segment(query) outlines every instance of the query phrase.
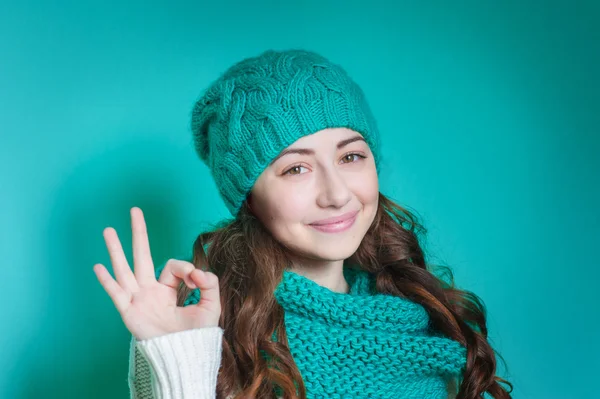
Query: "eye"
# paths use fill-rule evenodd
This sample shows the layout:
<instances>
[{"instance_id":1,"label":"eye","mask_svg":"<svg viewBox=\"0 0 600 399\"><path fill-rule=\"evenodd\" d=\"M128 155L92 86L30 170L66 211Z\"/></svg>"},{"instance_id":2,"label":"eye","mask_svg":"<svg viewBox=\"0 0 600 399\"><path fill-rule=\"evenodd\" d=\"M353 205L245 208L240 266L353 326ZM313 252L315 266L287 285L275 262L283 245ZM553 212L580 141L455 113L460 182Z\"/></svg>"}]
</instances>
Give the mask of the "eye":
<instances>
[{"instance_id":1,"label":"eye","mask_svg":"<svg viewBox=\"0 0 600 399\"><path fill-rule=\"evenodd\" d=\"M358 161L358 160L359 159L363 159L367 157L363 155L358 153L346 153L342 158L342 160L349 160L349 162L341 162L344 163L351 163ZM356 159L355 157L358 157L358 159Z\"/></svg>"},{"instance_id":2,"label":"eye","mask_svg":"<svg viewBox=\"0 0 600 399\"><path fill-rule=\"evenodd\" d=\"M302 174L298 171L302 168L305 168L301 165L295 165L291 167L284 172L283 171L283 175L297 175ZM297 174L294 172L298 172Z\"/></svg>"}]
</instances>

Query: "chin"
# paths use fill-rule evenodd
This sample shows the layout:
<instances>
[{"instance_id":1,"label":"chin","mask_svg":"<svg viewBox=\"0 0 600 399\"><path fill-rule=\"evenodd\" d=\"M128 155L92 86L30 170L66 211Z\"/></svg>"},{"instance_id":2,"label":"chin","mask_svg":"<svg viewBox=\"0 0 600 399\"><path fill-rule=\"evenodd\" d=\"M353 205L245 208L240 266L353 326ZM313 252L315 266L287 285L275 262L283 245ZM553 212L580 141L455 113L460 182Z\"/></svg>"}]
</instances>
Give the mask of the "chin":
<instances>
[{"instance_id":1,"label":"chin","mask_svg":"<svg viewBox=\"0 0 600 399\"><path fill-rule=\"evenodd\" d=\"M345 232L331 234L316 232L311 232L309 237L303 241L303 252L311 255L309 257L331 261L346 259L352 256L359 247L366 232L359 228L355 231L349 230Z\"/></svg>"},{"instance_id":2,"label":"chin","mask_svg":"<svg viewBox=\"0 0 600 399\"><path fill-rule=\"evenodd\" d=\"M346 237L344 242L332 241L327 241L323 240L317 244L312 245L303 252L308 256L315 259L330 261L344 260L352 256L358 248L360 244L360 240L356 241L356 237Z\"/></svg>"},{"instance_id":3,"label":"chin","mask_svg":"<svg viewBox=\"0 0 600 399\"><path fill-rule=\"evenodd\" d=\"M349 258L355 253L356 249L354 251L340 252L340 251L323 254L320 254L319 259L325 260L328 261L332 261L345 260Z\"/></svg>"}]
</instances>

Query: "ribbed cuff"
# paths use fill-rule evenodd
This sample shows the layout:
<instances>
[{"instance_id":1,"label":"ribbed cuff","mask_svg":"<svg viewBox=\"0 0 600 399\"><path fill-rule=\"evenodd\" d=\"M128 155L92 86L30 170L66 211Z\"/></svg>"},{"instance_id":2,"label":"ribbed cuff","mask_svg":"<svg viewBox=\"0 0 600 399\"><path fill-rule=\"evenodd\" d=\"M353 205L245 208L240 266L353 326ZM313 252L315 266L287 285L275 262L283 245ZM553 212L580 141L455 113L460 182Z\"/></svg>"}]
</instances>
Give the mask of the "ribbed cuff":
<instances>
[{"instance_id":1,"label":"ribbed cuff","mask_svg":"<svg viewBox=\"0 0 600 399\"><path fill-rule=\"evenodd\" d=\"M223 330L217 326L182 331L140 341L136 341L136 345L152 367L154 380L153 385L162 399L180 399L185 398L214 399L216 395L217 376L221 360Z\"/></svg>"}]
</instances>

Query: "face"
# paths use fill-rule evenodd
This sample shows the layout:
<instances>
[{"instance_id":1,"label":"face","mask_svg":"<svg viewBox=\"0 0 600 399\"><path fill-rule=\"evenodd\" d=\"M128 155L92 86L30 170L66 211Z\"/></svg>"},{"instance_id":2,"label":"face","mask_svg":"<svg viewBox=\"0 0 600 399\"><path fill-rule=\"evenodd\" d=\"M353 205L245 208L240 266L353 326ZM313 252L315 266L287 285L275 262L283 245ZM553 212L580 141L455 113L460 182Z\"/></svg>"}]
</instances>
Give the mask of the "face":
<instances>
[{"instance_id":1,"label":"face","mask_svg":"<svg viewBox=\"0 0 600 399\"><path fill-rule=\"evenodd\" d=\"M377 173L372 152L361 134L346 128L329 128L301 138L285 149L258 178L250 194L249 203L252 211L278 241L298 255L315 260L332 261L347 259L355 252L371 224L377 211L379 190ZM340 217L347 220L337 223L328 223L327 219Z\"/></svg>"}]
</instances>

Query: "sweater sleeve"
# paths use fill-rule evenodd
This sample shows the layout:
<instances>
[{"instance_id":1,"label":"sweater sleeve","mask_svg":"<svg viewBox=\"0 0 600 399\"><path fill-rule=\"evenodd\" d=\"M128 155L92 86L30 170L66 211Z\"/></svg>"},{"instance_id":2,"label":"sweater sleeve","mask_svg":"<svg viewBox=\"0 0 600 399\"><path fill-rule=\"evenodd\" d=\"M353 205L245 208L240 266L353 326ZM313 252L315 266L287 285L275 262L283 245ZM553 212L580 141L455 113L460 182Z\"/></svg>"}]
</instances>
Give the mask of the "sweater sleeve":
<instances>
[{"instance_id":1,"label":"sweater sleeve","mask_svg":"<svg viewBox=\"0 0 600 399\"><path fill-rule=\"evenodd\" d=\"M215 399L216 393L217 377L221 362L223 330L218 326L183 331L139 341L132 337L130 347L129 373L128 380L131 399L180 399L184 398L207 399Z\"/></svg>"}]
</instances>

